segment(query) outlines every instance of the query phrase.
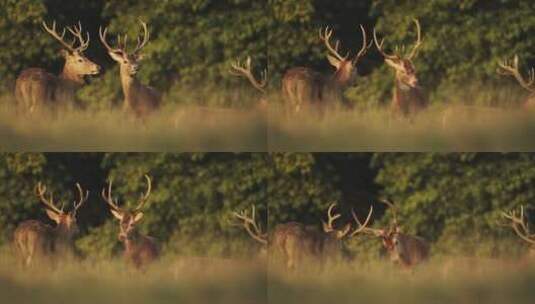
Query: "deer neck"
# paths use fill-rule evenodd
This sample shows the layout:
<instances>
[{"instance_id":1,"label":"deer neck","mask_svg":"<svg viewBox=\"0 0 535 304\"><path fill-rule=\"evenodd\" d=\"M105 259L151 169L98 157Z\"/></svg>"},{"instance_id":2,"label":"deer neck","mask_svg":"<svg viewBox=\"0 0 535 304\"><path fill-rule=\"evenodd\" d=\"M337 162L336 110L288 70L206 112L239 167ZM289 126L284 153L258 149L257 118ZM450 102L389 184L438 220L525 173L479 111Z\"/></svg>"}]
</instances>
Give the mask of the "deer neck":
<instances>
[{"instance_id":1,"label":"deer neck","mask_svg":"<svg viewBox=\"0 0 535 304\"><path fill-rule=\"evenodd\" d=\"M83 75L80 75L75 72L70 65L66 63L63 68L61 75L60 73L60 78L71 81L77 84L78 85L82 85L84 84L84 80Z\"/></svg>"},{"instance_id":2,"label":"deer neck","mask_svg":"<svg viewBox=\"0 0 535 304\"><path fill-rule=\"evenodd\" d=\"M124 241L126 252L132 252L136 246L139 242L142 237L142 235L136 230L132 230L134 231L131 231L128 237Z\"/></svg>"},{"instance_id":3,"label":"deer neck","mask_svg":"<svg viewBox=\"0 0 535 304\"><path fill-rule=\"evenodd\" d=\"M125 66L121 66L120 75L121 73L121 82L123 90L124 96L124 108L130 108L131 106L131 101L132 97L136 95L135 89L138 85L138 81L135 76L130 74L127 67Z\"/></svg>"},{"instance_id":4,"label":"deer neck","mask_svg":"<svg viewBox=\"0 0 535 304\"><path fill-rule=\"evenodd\" d=\"M346 87L349 83L351 81L352 75L352 68L351 63L346 63L346 64L340 67L332 76L332 81L339 85L341 87Z\"/></svg>"}]
</instances>

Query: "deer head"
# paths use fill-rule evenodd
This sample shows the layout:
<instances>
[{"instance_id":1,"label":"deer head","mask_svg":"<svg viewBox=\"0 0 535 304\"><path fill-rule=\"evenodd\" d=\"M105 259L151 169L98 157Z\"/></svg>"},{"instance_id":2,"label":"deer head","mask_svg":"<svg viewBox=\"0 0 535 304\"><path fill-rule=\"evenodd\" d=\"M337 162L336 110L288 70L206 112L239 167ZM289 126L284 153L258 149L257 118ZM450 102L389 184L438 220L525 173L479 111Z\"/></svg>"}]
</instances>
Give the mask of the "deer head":
<instances>
[{"instance_id":1,"label":"deer head","mask_svg":"<svg viewBox=\"0 0 535 304\"><path fill-rule=\"evenodd\" d=\"M377 38L376 29L374 28L373 39L378 50L385 59L385 63L394 69L396 73L396 79L403 89L414 88L418 87L418 80L415 67L412 60L416 57L418 50L422 43L421 34L421 28L418 20L414 19L417 31L417 39L411 51L406 55L402 54L405 47L396 47L393 54L387 54L383 49L385 39L382 39L380 43Z\"/></svg>"},{"instance_id":2,"label":"deer head","mask_svg":"<svg viewBox=\"0 0 535 304\"><path fill-rule=\"evenodd\" d=\"M64 47L60 53L64 57L65 61L64 74L74 80L81 82L83 81L83 76L90 75L97 75L100 71L100 66L88 59L83 52L88 48L90 39L88 31L86 33L86 37L84 38L80 22L76 25L72 27L65 27L60 35L56 29L56 22L54 21L50 29L44 21L42 24L44 29ZM64 39L67 30L70 33L74 36L71 43L67 43ZM75 47L77 41L79 46Z\"/></svg>"},{"instance_id":3,"label":"deer head","mask_svg":"<svg viewBox=\"0 0 535 304\"><path fill-rule=\"evenodd\" d=\"M510 225L518 236L524 241L531 245L531 246L535 245L535 234L530 233L528 225L525 221L524 210L523 206L521 206L519 212L514 210L507 212L502 212L502 215L505 219L510 221Z\"/></svg>"},{"instance_id":4,"label":"deer head","mask_svg":"<svg viewBox=\"0 0 535 304\"><path fill-rule=\"evenodd\" d=\"M111 47L107 41L107 32L108 28L99 27L99 36L102 43L106 48L108 53L113 60L119 63L121 71L127 72L127 75L134 76L138 72L140 63L143 58L141 51L148 42L149 40L149 32L147 26L143 21L139 20L143 30L143 38L137 36L137 44L134 50L130 52L127 49L127 42L128 38L126 33L121 40L121 35L117 35L117 47Z\"/></svg>"},{"instance_id":5,"label":"deer head","mask_svg":"<svg viewBox=\"0 0 535 304\"><path fill-rule=\"evenodd\" d=\"M263 232L261 227L259 223L257 223L256 218L256 212L254 204L251 211L251 215L245 210L238 212L233 212L234 217L241 222L241 224L252 238L257 241L263 245L267 245L268 242L267 237L268 237L267 233Z\"/></svg>"},{"instance_id":6,"label":"deer head","mask_svg":"<svg viewBox=\"0 0 535 304\"><path fill-rule=\"evenodd\" d=\"M64 204L62 204L61 208L58 208L54 202L52 193L47 199L45 196L46 190L46 186L43 186L41 182L38 182L36 189L36 194L45 206L45 210L49 218L57 224L57 230L68 239L72 238L79 231L76 220L77 211L88 198L89 190L84 193L81 187L77 182L76 186L79 194L79 200L73 202L73 209L68 212L64 212Z\"/></svg>"},{"instance_id":7,"label":"deer head","mask_svg":"<svg viewBox=\"0 0 535 304\"><path fill-rule=\"evenodd\" d=\"M517 54L512 61L505 60L499 63L499 67L497 70L498 74L506 76L513 76L521 86L532 94L535 94L535 69L530 69L529 72L528 79L527 81L519 70L519 58Z\"/></svg>"},{"instance_id":8,"label":"deer head","mask_svg":"<svg viewBox=\"0 0 535 304\"><path fill-rule=\"evenodd\" d=\"M356 75L356 66L359 60L366 54L372 43L367 44L367 36L364 28L361 24L360 27L363 35L361 49L351 58L349 52L344 56L340 55L339 50L340 40L336 41L334 47L331 43L330 40L333 34L333 30L328 27L319 30L319 37L324 43L328 51L327 59L332 66L336 69L335 78L342 83L346 83L352 81Z\"/></svg>"},{"instance_id":9,"label":"deer head","mask_svg":"<svg viewBox=\"0 0 535 304\"><path fill-rule=\"evenodd\" d=\"M141 210L147 201L151 191L151 180L148 175L144 175L147 182L147 189L145 193L141 193L137 206L132 210L126 210L118 207L117 201L113 199L111 194L112 188L112 181L109 182L107 192L105 188L102 191L102 197L107 203L110 207L110 211L115 218L119 220L120 224L120 232L118 236L118 239L123 242L131 239L134 234L135 230L135 225L140 222L143 216L143 212Z\"/></svg>"}]
</instances>

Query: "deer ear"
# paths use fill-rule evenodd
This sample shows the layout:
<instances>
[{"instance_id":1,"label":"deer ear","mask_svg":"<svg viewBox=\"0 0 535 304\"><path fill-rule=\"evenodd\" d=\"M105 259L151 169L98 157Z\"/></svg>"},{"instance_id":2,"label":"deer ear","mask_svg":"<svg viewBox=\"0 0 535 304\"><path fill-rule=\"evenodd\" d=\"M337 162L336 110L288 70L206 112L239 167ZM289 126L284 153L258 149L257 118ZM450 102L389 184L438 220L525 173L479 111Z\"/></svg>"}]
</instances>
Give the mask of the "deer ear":
<instances>
[{"instance_id":1,"label":"deer ear","mask_svg":"<svg viewBox=\"0 0 535 304\"><path fill-rule=\"evenodd\" d=\"M54 222L59 223L59 214L51 210L47 209L46 208L46 212L49 218L53 220Z\"/></svg>"},{"instance_id":2,"label":"deer ear","mask_svg":"<svg viewBox=\"0 0 535 304\"><path fill-rule=\"evenodd\" d=\"M404 70L404 68L400 63L398 60L396 60L385 58L385 63L393 68L397 70Z\"/></svg>"},{"instance_id":3,"label":"deer ear","mask_svg":"<svg viewBox=\"0 0 535 304\"><path fill-rule=\"evenodd\" d=\"M327 55L327 60L328 58L329 63L337 69L339 69L341 61L336 58L330 55Z\"/></svg>"},{"instance_id":4,"label":"deer ear","mask_svg":"<svg viewBox=\"0 0 535 304\"><path fill-rule=\"evenodd\" d=\"M111 51L109 52L108 53L113 60L118 61L122 61L123 58L122 53L118 52Z\"/></svg>"},{"instance_id":5,"label":"deer ear","mask_svg":"<svg viewBox=\"0 0 535 304\"><path fill-rule=\"evenodd\" d=\"M328 232L332 231L328 225L322 220L322 223L324 232Z\"/></svg>"},{"instance_id":6,"label":"deer ear","mask_svg":"<svg viewBox=\"0 0 535 304\"><path fill-rule=\"evenodd\" d=\"M70 54L68 50L62 49L60 51L60 55L65 58L67 58L69 55Z\"/></svg>"},{"instance_id":7,"label":"deer ear","mask_svg":"<svg viewBox=\"0 0 535 304\"><path fill-rule=\"evenodd\" d=\"M112 214L112 215L118 219L118 220L122 220L123 218L123 217L122 213L112 209L110 210Z\"/></svg>"},{"instance_id":8,"label":"deer ear","mask_svg":"<svg viewBox=\"0 0 535 304\"><path fill-rule=\"evenodd\" d=\"M142 61L145 57L146 56L142 54L138 54L137 56L136 54L136 58L138 61Z\"/></svg>"},{"instance_id":9,"label":"deer ear","mask_svg":"<svg viewBox=\"0 0 535 304\"><path fill-rule=\"evenodd\" d=\"M134 217L134 222L136 223L141 220L143 216L143 212L138 212Z\"/></svg>"}]
</instances>

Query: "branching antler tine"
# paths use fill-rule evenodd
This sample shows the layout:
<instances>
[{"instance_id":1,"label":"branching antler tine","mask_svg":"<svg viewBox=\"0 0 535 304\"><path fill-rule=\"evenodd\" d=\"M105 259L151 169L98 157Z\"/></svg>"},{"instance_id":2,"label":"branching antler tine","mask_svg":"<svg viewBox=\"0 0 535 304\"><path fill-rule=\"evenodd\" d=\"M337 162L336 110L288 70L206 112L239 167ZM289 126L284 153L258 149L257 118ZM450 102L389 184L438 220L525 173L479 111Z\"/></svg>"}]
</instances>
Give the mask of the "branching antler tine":
<instances>
[{"instance_id":1,"label":"branching antler tine","mask_svg":"<svg viewBox=\"0 0 535 304\"><path fill-rule=\"evenodd\" d=\"M42 24L46 32L47 32L58 41L66 48L71 51L74 52L75 50L72 45L71 45L64 41L64 37L66 32L66 29L64 28L61 35L59 35L56 29L56 23L57 22L53 21L52 28L49 28L46 23L43 20Z\"/></svg>"},{"instance_id":2,"label":"branching antler tine","mask_svg":"<svg viewBox=\"0 0 535 304\"><path fill-rule=\"evenodd\" d=\"M148 200L148 198L151 192L151 181L150 177L146 174L144 176L147 182L147 189L145 193L141 193L140 197L140 201L138 205L135 209L135 211L137 211L141 210L144 205Z\"/></svg>"},{"instance_id":3,"label":"branching antler tine","mask_svg":"<svg viewBox=\"0 0 535 304\"><path fill-rule=\"evenodd\" d=\"M385 52L383 48L385 40L383 37L379 43L376 32L376 28L374 28L373 33L373 39L377 49L380 54L384 57L389 59L393 59L397 58L397 56L388 54Z\"/></svg>"},{"instance_id":4,"label":"branching antler tine","mask_svg":"<svg viewBox=\"0 0 535 304\"><path fill-rule=\"evenodd\" d=\"M510 76L514 76L518 83L525 89L531 92L535 92L535 87L532 86L535 82L535 72L531 69L528 76L529 80L527 82L522 75L519 70L519 59L518 55L515 55L512 64L507 60L498 63L500 69L498 69L498 73L502 75Z\"/></svg>"},{"instance_id":5,"label":"branching antler tine","mask_svg":"<svg viewBox=\"0 0 535 304\"><path fill-rule=\"evenodd\" d=\"M235 63L231 63L231 67L230 72L232 75L239 76L245 76L249 81L255 88L265 94L265 87L267 84L267 70L263 72L261 76L263 80L259 81L254 77L251 71L251 58L252 57L248 56L245 63L245 66L242 66L238 58Z\"/></svg>"},{"instance_id":6,"label":"branching antler tine","mask_svg":"<svg viewBox=\"0 0 535 304\"><path fill-rule=\"evenodd\" d=\"M416 25L417 31L417 40L407 59L412 60L416 55L418 50L422 43L421 34L421 27L419 22L418 19L414 18L413 20Z\"/></svg>"},{"instance_id":7,"label":"branching antler tine","mask_svg":"<svg viewBox=\"0 0 535 304\"><path fill-rule=\"evenodd\" d=\"M109 51L113 51L117 49L113 48L108 44L107 39L107 33L108 29L106 26L103 31L101 25L99 28L99 36L102 43L106 48Z\"/></svg>"},{"instance_id":8,"label":"branching antler tine","mask_svg":"<svg viewBox=\"0 0 535 304\"><path fill-rule=\"evenodd\" d=\"M137 45L134 51L134 53L136 53L140 51L148 42L150 38L150 35L148 29L147 24L140 19L139 20L140 24L141 23L143 30L143 40L137 39Z\"/></svg>"},{"instance_id":9,"label":"branching antler tine","mask_svg":"<svg viewBox=\"0 0 535 304\"><path fill-rule=\"evenodd\" d=\"M365 30L362 24L360 26L363 38L362 46L358 53L357 54L354 60L354 63L358 62L359 59L365 55L372 44L372 42L371 41L368 45L367 39L367 35Z\"/></svg>"},{"instance_id":10,"label":"branching antler tine","mask_svg":"<svg viewBox=\"0 0 535 304\"><path fill-rule=\"evenodd\" d=\"M40 199L43 204L53 211L59 214L63 211L59 209L54 205L53 201L53 197L51 193L49 200L48 198L48 201L45 196L46 190L46 186L43 186L41 182L38 182L36 189L36 193L37 195Z\"/></svg>"},{"instance_id":11,"label":"branching antler tine","mask_svg":"<svg viewBox=\"0 0 535 304\"><path fill-rule=\"evenodd\" d=\"M518 217L516 211L512 210L508 212L502 212L502 216L507 219L511 220L511 226L517 235L523 240L531 244L535 244L535 239L533 239L533 234L529 233L529 228L524 220L524 210L522 205L520 208L520 214Z\"/></svg>"},{"instance_id":12,"label":"branching antler tine","mask_svg":"<svg viewBox=\"0 0 535 304\"><path fill-rule=\"evenodd\" d=\"M330 39L334 31L335 30L331 29L327 26L323 32L322 34L322 30L320 27L319 36L320 38L324 43L329 52L339 60L342 61L346 59L340 55L338 51L339 40L338 42L338 39L335 43L335 47L334 49L330 43Z\"/></svg>"},{"instance_id":13,"label":"branching antler tine","mask_svg":"<svg viewBox=\"0 0 535 304\"><path fill-rule=\"evenodd\" d=\"M84 202L86 202L89 196L89 191L86 191L84 196L84 193L79 183L76 183L76 186L78 190L79 194L79 198L78 202L74 201L74 211L76 212L81 206Z\"/></svg>"},{"instance_id":14,"label":"branching antler tine","mask_svg":"<svg viewBox=\"0 0 535 304\"><path fill-rule=\"evenodd\" d=\"M353 209L352 212L351 210L352 215L358 226L358 228L353 231L351 235L352 236L353 236L359 233L367 230L368 231L373 232L373 229L368 228L367 226L371 218L373 211L373 206L370 206L370 209L366 219L364 222L364 224L361 223L358 218Z\"/></svg>"},{"instance_id":15,"label":"branching antler tine","mask_svg":"<svg viewBox=\"0 0 535 304\"><path fill-rule=\"evenodd\" d=\"M108 184L108 190L106 194L106 188L103 188L102 193L101 192L102 197L107 203L110 207L116 211L119 211L120 209L114 201L111 195L112 184L113 180L112 182L111 178Z\"/></svg>"},{"instance_id":16,"label":"branching antler tine","mask_svg":"<svg viewBox=\"0 0 535 304\"><path fill-rule=\"evenodd\" d=\"M249 217L246 210L239 212L233 212L233 215L237 218L243 221L242 225L246 230L251 237L257 241L263 244L267 244L267 238L266 240L267 235L266 233L262 233L261 228L257 225L255 217L256 210L254 204L252 207L252 215Z\"/></svg>"}]
</instances>

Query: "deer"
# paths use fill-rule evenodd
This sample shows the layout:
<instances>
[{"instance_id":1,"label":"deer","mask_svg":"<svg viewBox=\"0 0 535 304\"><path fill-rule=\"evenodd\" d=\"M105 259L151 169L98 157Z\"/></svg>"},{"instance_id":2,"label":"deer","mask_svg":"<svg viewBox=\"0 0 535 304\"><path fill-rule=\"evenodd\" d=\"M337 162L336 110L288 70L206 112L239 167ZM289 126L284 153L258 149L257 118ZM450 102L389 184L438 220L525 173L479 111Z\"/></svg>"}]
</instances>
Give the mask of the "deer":
<instances>
[{"instance_id":1,"label":"deer","mask_svg":"<svg viewBox=\"0 0 535 304\"><path fill-rule=\"evenodd\" d=\"M361 223L358 218L355 212L352 209L352 215L358 227L349 237L353 237L361 233L370 234L381 239L383 246L386 250L392 262L398 264L407 269L411 269L417 265L425 261L429 258L429 245L423 238L407 234L402 232L398 223L396 213L396 207L390 202L386 200L382 200L382 202L392 209L394 212L394 220L388 229L384 228L380 229L372 228L367 227L368 222ZM369 217L370 216L373 209L370 209Z\"/></svg>"},{"instance_id":2,"label":"deer","mask_svg":"<svg viewBox=\"0 0 535 304\"><path fill-rule=\"evenodd\" d=\"M501 212L502 217L510 222L510 227L514 230L518 237L529 245L529 249L528 253L525 258L526 261L535 261L535 234L531 233L527 223L525 221L524 211L524 207L521 205L518 213L516 210L507 211L509 212L503 211Z\"/></svg>"},{"instance_id":3,"label":"deer","mask_svg":"<svg viewBox=\"0 0 535 304\"><path fill-rule=\"evenodd\" d=\"M231 66L230 73L235 76L241 77L245 77L255 89L259 91L263 96L259 99L258 106L259 109L266 109L268 104L266 87L268 82L267 73L267 69L264 69L261 73L259 81L254 75L251 70L251 63L252 61L249 55L243 64L242 64L239 59L232 63Z\"/></svg>"},{"instance_id":4,"label":"deer","mask_svg":"<svg viewBox=\"0 0 535 304\"><path fill-rule=\"evenodd\" d=\"M519 70L519 58L517 54L512 61L505 60L499 63L499 66L497 70L498 74L505 76L513 76L520 85L523 88L529 92L529 96L522 102L522 108L527 109L532 109L535 104L535 69L531 67L528 77L527 81Z\"/></svg>"},{"instance_id":5,"label":"deer","mask_svg":"<svg viewBox=\"0 0 535 304\"><path fill-rule=\"evenodd\" d=\"M428 103L423 90L419 85L417 74L413 61L417 54L422 44L421 31L420 23L417 19L413 19L416 26L417 34L417 40L407 56L398 51L406 48L404 47L397 47L395 52L391 54L386 53L383 48L385 40L384 38L379 42L377 36L376 29L373 30L373 40L378 51L384 58L386 64L395 70L395 82L391 105L391 110L392 114L406 117L417 113L426 108Z\"/></svg>"},{"instance_id":6,"label":"deer","mask_svg":"<svg viewBox=\"0 0 535 304\"><path fill-rule=\"evenodd\" d=\"M68 212L64 212L64 205L60 208L57 207L52 194L47 198L45 196L47 189L39 182L36 188L36 195L44 205L46 214L56 225L54 227L36 220L27 220L19 224L15 230L13 237L14 247L22 260L24 266L31 266L36 257L46 258L56 255L67 255L74 256L75 248L73 239L79 231L76 218L78 209L87 201L89 195L89 191L84 192L79 183L75 183L79 195L79 199L73 203L73 209Z\"/></svg>"},{"instance_id":7,"label":"deer","mask_svg":"<svg viewBox=\"0 0 535 304\"><path fill-rule=\"evenodd\" d=\"M102 43L107 50L110 57L120 65L120 77L124 96L123 105L123 110L134 114L138 118L144 118L158 109L161 102L161 94L155 88L148 86L142 84L136 77L141 62L143 58L141 51L149 41L149 33L146 22L140 21L143 31L143 38L138 37L136 46L134 50L130 52L127 51L127 34L124 35L122 41L119 34L117 40L117 47L111 47L107 40L107 34L108 28L99 27L99 36Z\"/></svg>"},{"instance_id":8,"label":"deer","mask_svg":"<svg viewBox=\"0 0 535 304\"><path fill-rule=\"evenodd\" d=\"M356 67L361 58L365 55L370 48L372 44L368 44L366 34L364 27L360 25L363 37L361 49L351 58L349 52L343 57L339 51L340 41L338 40L332 45L331 40L334 30L328 27L319 30L319 39L323 41L328 52L327 57L328 61L335 69L334 73L330 75L325 75L309 68L303 67L297 67L289 69L282 78L282 93L288 105L293 112L300 112L304 107L312 105L321 108L340 100L345 101L343 97L343 92L346 88L354 83L357 75L357 71Z\"/></svg>"},{"instance_id":9,"label":"deer","mask_svg":"<svg viewBox=\"0 0 535 304\"><path fill-rule=\"evenodd\" d=\"M151 180L149 176L145 175L147 186L146 192L141 194L140 198L136 207L132 210L128 210L118 207L117 201L112 198L112 180L109 181L107 191L104 187L101 194L105 202L109 205L111 214L119 221L120 231L118 235L118 240L123 243L125 249L123 258L137 269L145 270L148 265L159 258L159 248L155 238L142 234L136 229L136 225L140 222L143 217L143 213L141 210L148 200L151 190Z\"/></svg>"},{"instance_id":10,"label":"deer","mask_svg":"<svg viewBox=\"0 0 535 304\"><path fill-rule=\"evenodd\" d=\"M251 216L245 210L239 213L235 212L234 216L243 222L244 227L251 237L262 244L265 248L269 245L272 251L280 253L285 263L286 269L291 271L294 270L307 259L314 261L319 261L319 265L324 265L329 261L337 261L341 256L341 240L346 237L351 229L351 225L347 224L341 229L334 228L333 223L342 215L331 213L336 206L336 203L332 203L327 210L327 222L322 221L323 227L323 232L309 226L296 222L290 222L277 225L274 229L271 239L268 239L268 234L262 231L256 223L254 214L255 210L253 206ZM368 217L365 221L366 225L370 219L371 215L371 209Z\"/></svg>"},{"instance_id":11,"label":"deer","mask_svg":"<svg viewBox=\"0 0 535 304\"><path fill-rule=\"evenodd\" d=\"M101 69L99 65L90 60L84 55L84 51L89 47L90 38L88 32L84 38L80 21L77 25L65 27L60 35L56 28L56 22L53 21L51 29L44 21L42 24L44 30L60 43L64 48L59 52L65 60L62 72L59 76L54 75L40 68L29 68L22 71L16 80L15 89L15 96L18 105L31 113L43 105L47 105L51 106L74 101L76 92L81 87L85 84L85 77L99 74ZM67 31L74 37L73 41L69 43L65 41L65 35ZM78 42L79 46L75 46Z\"/></svg>"}]
</instances>

